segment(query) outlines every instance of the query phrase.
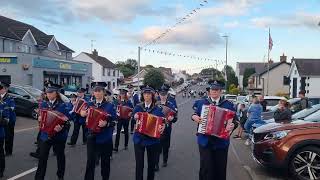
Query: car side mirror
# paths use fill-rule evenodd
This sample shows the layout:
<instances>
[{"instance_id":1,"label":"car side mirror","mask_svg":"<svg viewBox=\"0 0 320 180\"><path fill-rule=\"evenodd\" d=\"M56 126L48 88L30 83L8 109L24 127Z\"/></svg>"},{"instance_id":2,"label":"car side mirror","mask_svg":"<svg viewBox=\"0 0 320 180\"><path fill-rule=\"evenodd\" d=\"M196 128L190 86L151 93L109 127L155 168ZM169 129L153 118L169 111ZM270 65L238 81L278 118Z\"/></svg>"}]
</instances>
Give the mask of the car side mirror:
<instances>
[{"instance_id":1,"label":"car side mirror","mask_svg":"<svg viewBox=\"0 0 320 180\"><path fill-rule=\"evenodd\" d=\"M23 98L29 99L32 98L28 95L24 95Z\"/></svg>"}]
</instances>

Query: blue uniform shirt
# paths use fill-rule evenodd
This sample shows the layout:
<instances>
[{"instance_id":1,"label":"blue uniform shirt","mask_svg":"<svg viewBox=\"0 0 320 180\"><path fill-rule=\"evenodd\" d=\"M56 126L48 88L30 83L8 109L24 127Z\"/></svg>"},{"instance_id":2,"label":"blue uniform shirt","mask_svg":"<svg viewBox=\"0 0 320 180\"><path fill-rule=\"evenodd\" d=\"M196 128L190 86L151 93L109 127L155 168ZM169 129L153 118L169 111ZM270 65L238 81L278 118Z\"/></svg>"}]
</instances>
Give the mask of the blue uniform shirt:
<instances>
[{"instance_id":1,"label":"blue uniform shirt","mask_svg":"<svg viewBox=\"0 0 320 180\"><path fill-rule=\"evenodd\" d=\"M95 101L91 102L88 103L89 107L93 107L92 106L102 109L109 114L110 114L109 121L111 125L112 126L108 126L104 127L100 133L96 134L96 142L97 144L112 143L113 132L114 128L113 124L114 124L116 117L116 112L113 104L104 100L103 100L101 104L98 106ZM93 133L89 128L89 134L93 134Z\"/></svg>"},{"instance_id":2,"label":"blue uniform shirt","mask_svg":"<svg viewBox=\"0 0 320 180\"><path fill-rule=\"evenodd\" d=\"M223 149L228 148L229 144L230 144L230 140L227 140L219 138L213 136L209 136L201 134L197 134L197 140L199 145L204 147L208 147L214 149ZM201 112L202 108L203 105L207 105L211 104L211 103L208 97L196 101L193 106L194 111L195 110L194 114L201 116ZM227 100L226 100L222 97L221 96L218 106L220 107L234 111L235 111L233 103Z\"/></svg>"},{"instance_id":3,"label":"blue uniform shirt","mask_svg":"<svg viewBox=\"0 0 320 180\"><path fill-rule=\"evenodd\" d=\"M3 107L7 109L8 109L8 117L7 117L9 120L9 124L13 124L14 125L16 121L16 116L15 109L16 107L15 102L12 96L11 96L7 93L6 93L2 100L3 103Z\"/></svg>"},{"instance_id":4,"label":"blue uniform shirt","mask_svg":"<svg viewBox=\"0 0 320 180\"><path fill-rule=\"evenodd\" d=\"M156 116L163 117L164 117L164 115L160 106L152 104L150 108L149 109L145 108L145 104L144 103L140 103L134 108L133 112L133 116L138 112L147 112ZM135 131L133 138L134 145L135 144L140 144L144 146L148 146L160 143L160 139L149 137L140 133L136 132Z\"/></svg>"},{"instance_id":5,"label":"blue uniform shirt","mask_svg":"<svg viewBox=\"0 0 320 180\"><path fill-rule=\"evenodd\" d=\"M43 109L48 109L60 112L61 113L62 113L70 119L70 115L68 111L68 109L66 105L63 101L56 100L54 103L55 104L52 104L48 101L43 101L40 108ZM60 132L56 133L52 138L52 140L65 141L67 140L68 134L68 130L67 128L63 128ZM48 139L49 138L47 133L41 131L40 135L40 139L43 141L47 141Z\"/></svg>"}]
</instances>

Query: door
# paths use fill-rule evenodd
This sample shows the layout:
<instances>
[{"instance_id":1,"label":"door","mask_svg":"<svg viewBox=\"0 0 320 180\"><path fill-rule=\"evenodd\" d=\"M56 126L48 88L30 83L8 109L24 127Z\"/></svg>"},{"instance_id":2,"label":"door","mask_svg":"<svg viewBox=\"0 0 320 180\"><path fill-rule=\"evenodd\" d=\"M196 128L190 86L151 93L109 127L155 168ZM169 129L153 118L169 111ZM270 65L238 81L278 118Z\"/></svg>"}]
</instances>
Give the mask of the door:
<instances>
[{"instance_id":1,"label":"door","mask_svg":"<svg viewBox=\"0 0 320 180\"><path fill-rule=\"evenodd\" d=\"M293 98L296 98L297 96L297 78L293 78L293 88L292 86L293 90L292 93L293 91Z\"/></svg>"},{"instance_id":2,"label":"door","mask_svg":"<svg viewBox=\"0 0 320 180\"><path fill-rule=\"evenodd\" d=\"M12 95L15 101L16 107L16 112L19 114L26 114L30 113L31 110L34 105L35 104L31 102L31 98L32 98L29 93L28 93L24 90L22 88L16 87L9 87L9 91L10 95Z\"/></svg>"},{"instance_id":3,"label":"door","mask_svg":"<svg viewBox=\"0 0 320 180\"><path fill-rule=\"evenodd\" d=\"M11 84L11 76L5 75L0 75L0 82L5 82Z\"/></svg>"}]
</instances>

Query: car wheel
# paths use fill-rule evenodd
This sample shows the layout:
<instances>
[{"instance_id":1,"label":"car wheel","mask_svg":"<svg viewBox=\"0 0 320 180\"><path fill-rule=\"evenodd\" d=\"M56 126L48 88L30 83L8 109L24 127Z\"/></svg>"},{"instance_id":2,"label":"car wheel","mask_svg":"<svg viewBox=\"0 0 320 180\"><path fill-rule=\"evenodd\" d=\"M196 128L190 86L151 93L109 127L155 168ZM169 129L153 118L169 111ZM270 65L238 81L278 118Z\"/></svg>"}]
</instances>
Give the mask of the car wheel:
<instances>
[{"instance_id":1,"label":"car wheel","mask_svg":"<svg viewBox=\"0 0 320 180\"><path fill-rule=\"evenodd\" d=\"M298 150L294 153L290 160L290 168L289 170L292 177L298 180L320 180L320 148L319 148L311 146L310 147L306 147Z\"/></svg>"},{"instance_id":2,"label":"car wheel","mask_svg":"<svg viewBox=\"0 0 320 180\"><path fill-rule=\"evenodd\" d=\"M35 108L32 108L31 115L32 118L37 120L38 118L38 116L37 107L33 107Z\"/></svg>"}]
</instances>

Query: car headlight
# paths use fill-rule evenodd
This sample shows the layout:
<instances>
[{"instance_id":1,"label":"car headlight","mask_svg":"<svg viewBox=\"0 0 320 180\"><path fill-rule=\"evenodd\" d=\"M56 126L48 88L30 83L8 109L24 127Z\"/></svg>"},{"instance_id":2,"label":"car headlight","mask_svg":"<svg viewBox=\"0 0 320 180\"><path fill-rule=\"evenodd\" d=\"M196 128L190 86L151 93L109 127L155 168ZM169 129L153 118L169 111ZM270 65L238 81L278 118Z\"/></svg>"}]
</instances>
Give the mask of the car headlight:
<instances>
[{"instance_id":1,"label":"car headlight","mask_svg":"<svg viewBox=\"0 0 320 180\"><path fill-rule=\"evenodd\" d=\"M278 140L282 139L287 136L290 131L291 130L287 130L283 131L278 131L267 134L264 138L266 140L275 139L273 140Z\"/></svg>"}]
</instances>

